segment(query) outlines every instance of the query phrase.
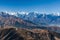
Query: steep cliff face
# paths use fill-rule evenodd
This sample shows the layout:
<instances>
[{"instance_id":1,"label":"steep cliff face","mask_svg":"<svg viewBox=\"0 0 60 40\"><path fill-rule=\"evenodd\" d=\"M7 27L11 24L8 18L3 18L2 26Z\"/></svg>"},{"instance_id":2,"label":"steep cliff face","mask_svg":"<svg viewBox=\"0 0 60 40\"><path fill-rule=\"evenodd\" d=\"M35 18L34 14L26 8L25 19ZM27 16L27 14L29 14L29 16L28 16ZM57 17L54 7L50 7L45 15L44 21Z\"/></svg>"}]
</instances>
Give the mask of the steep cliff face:
<instances>
[{"instance_id":1,"label":"steep cliff face","mask_svg":"<svg viewBox=\"0 0 60 40\"><path fill-rule=\"evenodd\" d=\"M31 29L33 30L19 28L3 28L1 29L0 30L0 40L60 40L60 33L57 33L46 30L38 29Z\"/></svg>"}]
</instances>

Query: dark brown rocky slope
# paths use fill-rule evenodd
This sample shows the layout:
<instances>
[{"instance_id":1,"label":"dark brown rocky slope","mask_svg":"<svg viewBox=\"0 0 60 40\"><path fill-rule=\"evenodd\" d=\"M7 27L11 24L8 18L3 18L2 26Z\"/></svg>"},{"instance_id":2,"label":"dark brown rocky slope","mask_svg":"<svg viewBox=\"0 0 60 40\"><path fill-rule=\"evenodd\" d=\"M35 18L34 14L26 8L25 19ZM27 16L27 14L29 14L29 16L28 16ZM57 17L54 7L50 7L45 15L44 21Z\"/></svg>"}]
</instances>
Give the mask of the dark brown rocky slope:
<instances>
[{"instance_id":1,"label":"dark brown rocky slope","mask_svg":"<svg viewBox=\"0 0 60 40\"><path fill-rule=\"evenodd\" d=\"M19 28L1 28L0 31L0 40L60 40L60 34L58 33L52 32L47 30L37 29L31 29L33 30Z\"/></svg>"}]
</instances>

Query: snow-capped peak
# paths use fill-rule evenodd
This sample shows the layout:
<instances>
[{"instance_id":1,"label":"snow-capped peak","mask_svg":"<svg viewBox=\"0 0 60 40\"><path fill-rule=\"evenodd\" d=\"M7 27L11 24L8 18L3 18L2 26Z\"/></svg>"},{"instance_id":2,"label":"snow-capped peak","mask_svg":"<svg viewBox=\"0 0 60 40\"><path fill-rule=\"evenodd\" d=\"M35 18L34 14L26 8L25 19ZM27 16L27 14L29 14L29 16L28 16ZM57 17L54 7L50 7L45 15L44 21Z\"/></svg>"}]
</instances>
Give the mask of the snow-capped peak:
<instances>
[{"instance_id":1,"label":"snow-capped peak","mask_svg":"<svg viewBox=\"0 0 60 40\"><path fill-rule=\"evenodd\" d=\"M60 16L60 13L58 12L53 12L52 14L56 16Z\"/></svg>"},{"instance_id":2,"label":"snow-capped peak","mask_svg":"<svg viewBox=\"0 0 60 40\"><path fill-rule=\"evenodd\" d=\"M28 15L28 12L18 12L18 13L23 15L24 14Z\"/></svg>"}]
</instances>

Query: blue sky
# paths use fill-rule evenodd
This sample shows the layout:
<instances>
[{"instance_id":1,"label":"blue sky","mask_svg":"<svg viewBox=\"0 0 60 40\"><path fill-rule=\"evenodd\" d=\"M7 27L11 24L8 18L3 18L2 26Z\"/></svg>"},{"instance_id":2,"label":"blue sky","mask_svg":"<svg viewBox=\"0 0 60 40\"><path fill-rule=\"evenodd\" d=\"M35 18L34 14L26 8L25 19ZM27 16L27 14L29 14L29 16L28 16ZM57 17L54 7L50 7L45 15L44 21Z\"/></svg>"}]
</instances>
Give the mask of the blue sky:
<instances>
[{"instance_id":1,"label":"blue sky","mask_svg":"<svg viewBox=\"0 0 60 40\"><path fill-rule=\"evenodd\" d=\"M6 11L4 10L9 11L25 11L30 12L34 11L43 12L60 12L60 0L0 0L0 11Z\"/></svg>"}]
</instances>

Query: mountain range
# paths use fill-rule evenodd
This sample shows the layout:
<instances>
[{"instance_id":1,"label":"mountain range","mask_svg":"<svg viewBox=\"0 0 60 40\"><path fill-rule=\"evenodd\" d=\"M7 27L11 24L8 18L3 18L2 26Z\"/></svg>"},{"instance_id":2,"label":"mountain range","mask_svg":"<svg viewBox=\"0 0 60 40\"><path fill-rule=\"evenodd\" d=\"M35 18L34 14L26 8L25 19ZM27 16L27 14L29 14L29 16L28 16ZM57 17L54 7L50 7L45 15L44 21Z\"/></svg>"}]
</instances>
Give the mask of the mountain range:
<instances>
[{"instance_id":1,"label":"mountain range","mask_svg":"<svg viewBox=\"0 0 60 40\"><path fill-rule=\"evenodd\" d=\"M13 13L9 15L13 15L20 18L24 20L30 21L38 25L51 26L60 26L60 17L59 13L42 13L30 12L29 13L25 12L16 12L18 13ZM8 14L9 14L9 13L8 12Z\"/></svg>"},{"instance_id":2,"label":"mountain range","mask_svg":"<svg viewBox=\"0 0 60 40\"><path fill-rule=\"evenodd\" d=\"M3 12L1 12L0 15L0 26L4 27L5 26L18 26L16 27L25 26L37 26L35 24L29 21L25 20L22 19L12 15L7 14Z\"/></svg>"},{"instance_id":3,"label":"mountain range","mask_svg":"<svg viewBox=\"0 0 60 40\"><path fill-rule=\"evenodd\" d=\"M42 14L31 12L28 14L26 14L22 13L24 14L18 13L14 14L10 13L12 14L4 12L0 12L0 40L60 40L60 26L59 28L60 20L60 16L56 15L48 14ZM57 25L58 23L58 27Z\"/></svg>"},{"instance_id":4,"label":"mountain range","mask_svg":"<svg viewBox=\"0 0 60 40\"><path fill-rule=\"evenodd\" d=\"M35 28L40 29L44 29L51 30L57 32L59 32L60 33L59 29L60 31L59 23L60 25L60 16L58 16L50 14L46 15L48 14L40 14L32 12L27 15L28 14L21 14L17 13L17 15L12 15L8 13L4 12L0 12L0 27L10 27L8 26L13 27L11 26L24 28L34 29ZM58 24L58 25L57 26L57 24Z\"/></svg>"},{"instance_id":5,"label":"mountain range","mask_svg":"<svg viewBox=\"0 0 60 40\"><path fill-rule=\"evenodd\" d=\"M7 12L6 12L1 13L0 11L0 16L9 16L9 15L14 16L18 18L22 19L26 21L29 21L37 25L38 25L51 26L60 26L60 17L58 13L54 14L55 13L42 13L30 12L29 13L25 12L9 12L11 13ZM3 14L4 14L5 15L3 15Z\"/></svg>"}]
</instances>

